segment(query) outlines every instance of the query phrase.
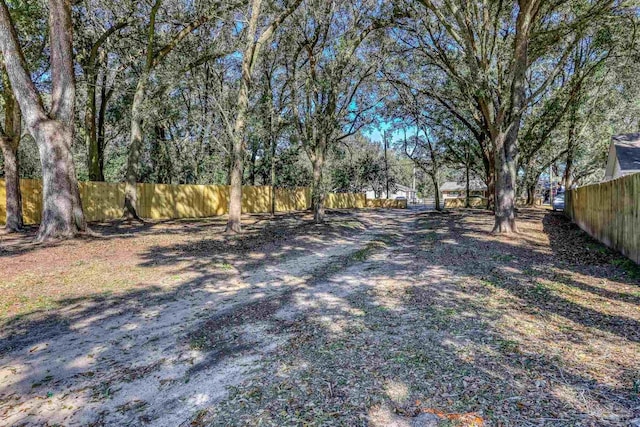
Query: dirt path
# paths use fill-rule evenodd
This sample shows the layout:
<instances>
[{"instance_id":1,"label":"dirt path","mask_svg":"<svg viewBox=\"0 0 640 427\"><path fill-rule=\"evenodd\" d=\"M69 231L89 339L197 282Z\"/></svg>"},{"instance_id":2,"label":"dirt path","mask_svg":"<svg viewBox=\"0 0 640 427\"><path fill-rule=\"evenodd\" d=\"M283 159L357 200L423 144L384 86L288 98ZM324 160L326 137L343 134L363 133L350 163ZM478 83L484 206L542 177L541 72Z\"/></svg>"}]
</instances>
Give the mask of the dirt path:
<instances>
[{"instance_id":1,"label":"dirt path","mask_svg":"<svg viewBox=\"0 0 640 427\"><path fill-rule=\"evenodd\" d=\"M293 239L249 243L255 257L225 257L225 264L208 262L209 249L220 248L216 241L211 248L205 240L191 241L151 253L146 261L154 266L171 264L171 271L164 270L162 278L172 281L177 274L181 283L166 288L160 283L153 287L114 298L99 298L64 307L45 317L10 325L2 332L0 367L0 420L5 424L128 425L137 425L141 422L171 426L177 425L227 394L227 387L239 383L264 354L271 352L284 340L258 328L235 324L230 328L226 319L255 308L256 316L265 309L265 302L291 295L359 254L382 228L382 216L373 214L362 221L347 215L344 222L338 215L336 232L294 233ZM203 324L214 327L219 335L214 342L202 342L198 337Z\"/></svg>"},{"instance_id":2,"label":"dirt path","mask_svg":"<svg viewBox=\"0 0 640 427\"><path fill-rule=\"evenodd\" d=\"M123 257L121 267L114 266L114 276L128 269L144 272L146 286L112 297L86 299L60 305L45 314L13 319L0 336L0 425L128 425L407 425L469 424L482 418L487 425L622 426L640 415L640 289L635 270L556 215L536 210L522 212L520 237L490 236L491 217L485 213L441 214L406 211L371 211L332 215L328 225L316 227L294 216L283 233L263 228L234 242L194 230L172 235L171 241L135 249L136 256ZM5 260L16 284L22 274L17 262L29 262L29 252ZM80 263L95 243L86 241L77 257Z\"/></svg>"}]
</instances>

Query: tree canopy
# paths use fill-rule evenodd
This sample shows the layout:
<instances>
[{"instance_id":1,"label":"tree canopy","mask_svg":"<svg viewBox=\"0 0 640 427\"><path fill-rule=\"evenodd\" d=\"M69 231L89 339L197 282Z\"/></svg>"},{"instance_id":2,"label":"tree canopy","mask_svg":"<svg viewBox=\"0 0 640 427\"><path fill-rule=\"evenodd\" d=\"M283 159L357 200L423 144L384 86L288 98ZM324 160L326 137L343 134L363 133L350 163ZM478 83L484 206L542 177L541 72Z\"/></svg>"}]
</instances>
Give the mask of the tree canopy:
<instances>
[{"instance_id":1,"label":"tree canopy","mask_svg":"<svg viewBox=\"0 0 640 427\"><path fill-rule=\"evenodd\" d=\"M490 191L486 206L496 212L495 232L517 231L514 205L518 196L531 202L540 178L551 168L569 187L600 179L611 134L638 131L638 84L637 7L631 2L603 0L514 1L474 0L355 1L337 0L147 0L53 0L43 1L4 0L0 1L0 47L2 51L0 113L3 175L7 182L8 228L22 227L18 177L38 177L49 183L41 237L72 235L85 229L75 180L127 182L127 195L123 213L130 219L136 219L136 182L231 184L230 232L240 231L239 206L243 185L312 186L315 221L324 220L323 198L327 191L348 192L370 190L381 196L383 183L412 185L413 176L437 198L439 185L446 178L483 179ZM64 190L66 202L51 195Z\"/></svg>"}]
</instances>

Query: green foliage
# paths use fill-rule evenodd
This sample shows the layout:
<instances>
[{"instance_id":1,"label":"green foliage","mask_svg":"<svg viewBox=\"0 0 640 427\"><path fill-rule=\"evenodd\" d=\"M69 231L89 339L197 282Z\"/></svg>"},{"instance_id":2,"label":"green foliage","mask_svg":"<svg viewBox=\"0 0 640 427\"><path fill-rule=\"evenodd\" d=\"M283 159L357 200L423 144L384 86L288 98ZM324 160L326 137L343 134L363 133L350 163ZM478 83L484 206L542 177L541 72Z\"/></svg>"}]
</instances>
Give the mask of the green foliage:
<instances>
[{"instance_id":1,"label":"green foliage","mask_svg":"<svg viewBox=\"0 0 640 427\"><path fill-rule=\"evenodd\" d=\"M491 41L495 46L474 56L493 55L475 71L466 50L472 45L454 37L455 18L449 29L425 3L411 2L392 5L382 2L361 2L305 0L297 11L281 24L256 63L247 121L245 184L270 185L273 165L277 187L310 186L312 179L310 155L322 135L329 140L323 186L335 192L356 192L371 189L381 197L388 183L391 190L398 184L412 186L414 177L421 195L435 195L435 184L450 180L464 181L466 169L473 178L486 180L492 171L488 162L494 157L487 140L490 129L478 104L498 105L510 97L509 74L515 30L513 5L503 3L476 3L479 11L487 8L491 26L465 14L476 47ZM542 11L530 40L527 94L543 88L525 107L518 140L520 190L535 184L551 164L560 175L570 152L573 157L573 181L580 184L600 179L611 134L636 131L640 114L637 43L630 30L637 16L582 0L549 5ZM226 184L228 180L230 136L235 114L245 27L236 25L238 13L247 13L244 6L233 7L209 0L187 4L179 0L164 0L157 16L155 53L174 40L179 31L203 15L210 19L191 35L182 40L151 74L142 111L144 136L140 180L149 182ZM124 181L133 95L145 57L151 2L91 0L73 4L74 38L77 66L77 101L76 142L72 150L79 179L88 179L85 114L89 85L84 64L99 39L115 25L127 23L98 46L97 105L105 98L104 176L107 181ZM8 5L36 83L48 108L50 82L47 11L43 1L9 0ZM19 151L21 177L40 177L38 152L26 129ZM362 136L376 121L390 126L394 132L385 163L383 146ZM264 8L265 22L282 12L284 2L269 2ZM469 9L442 6L441 11L446 17ZM398 130L408 132L405 140ZM570 129L576 130L570 142Z\"/></svg>"}]
</instances>

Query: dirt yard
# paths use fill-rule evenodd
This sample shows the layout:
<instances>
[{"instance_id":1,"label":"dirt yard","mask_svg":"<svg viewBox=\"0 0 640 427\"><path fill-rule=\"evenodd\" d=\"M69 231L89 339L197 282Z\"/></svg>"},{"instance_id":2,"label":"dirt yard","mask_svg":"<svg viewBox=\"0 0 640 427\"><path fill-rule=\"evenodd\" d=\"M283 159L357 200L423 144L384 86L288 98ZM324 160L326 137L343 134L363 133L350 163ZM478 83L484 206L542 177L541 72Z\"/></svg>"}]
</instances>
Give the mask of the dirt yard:
<instances>
[{"instance_id":1,"label":"dirt yard","mask_svg":"<svg viewBox=\"0 0 640 427\"><path fill-rule=\"evenodd\" d=\"M307 215L255 216L247 218L244 235L222 236L223 220L93 226L98 237L44 247L30 244L29 236L0 238L0 425L183 426L237 425L456 426L626 426L640 415L640 269L592 240L558 214L539 209L521 211L519 236L491 236L492 217L483 211L448 213L378 210L331 213L327 223L317 227Z\"/></svg>"}]
</instances>

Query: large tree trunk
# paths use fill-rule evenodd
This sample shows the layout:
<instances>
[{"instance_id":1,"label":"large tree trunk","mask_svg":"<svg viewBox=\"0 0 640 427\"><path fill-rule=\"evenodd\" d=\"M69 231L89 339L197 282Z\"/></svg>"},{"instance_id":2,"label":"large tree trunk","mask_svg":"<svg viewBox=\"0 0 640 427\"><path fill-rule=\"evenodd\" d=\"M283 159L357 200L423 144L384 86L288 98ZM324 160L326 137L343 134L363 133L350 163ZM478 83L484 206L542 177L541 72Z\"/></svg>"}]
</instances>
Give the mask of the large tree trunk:
<instances>
[{"instance_id":1,"label":"large tree trunk","mask_svg":"<svg viewBox=\"0 0 640 427\"><path fill-rule=\"evenodd\" d=\"M567 154L565 171L563 177L563 183L566 192L570 188L572 184L573 164L573 148Z\"/></svg>"},{"instance_id":2,"label":"large tree trunk","mask_svg":"<svg viewBox=\"0 0 640 427\"><path fill-rule=\"evenodd\" d=\"M226 227L226 232L237 233L241 232L242 197L242 185L244 156L244 152L241 139L238 141L234 141L232 155L232 167L230 175L230 188L229 211L228 221Z\"/></svg>"},{"instance_id":3,"label":"large tree trunk","mask_svg":"<svg viewBox=\"0 0 640 427\"><path fill-rule=\"evenodd\" d=\"M6 192L6 220L5 229L10 232L20 231L23 227L22 206L19 172L19 165L17 153L19 142L19 137L17 138L6 136L0 136L0 145L4 159L4 168Z\"/></svg>"},{"instance_id":4,"label":"large tree trunk","mask_svg":"<svg viewBox=\"0 0 640 427\"><path fill-rule=\"evenodd\" d=\"M241 233L242 196L242 185L244 169L244 132L249 99L250 71L249 63L243 64L243 77L238 97L237 113L232 142L230 181L229 215L227 225L225 231L229 233Z\"/></svg>"},{"instance_id":5,"label":"large tree trunk","mask_svg":"<svg viewBox=\"0 0 640 427\"><path fill-rule=\"evenodd\" d=\"M143 119L142 112L142 108L146 87L146 82L148 78L148 74L144 73L138 82L131 109L130 138L130 142L127 165L124 206L123 211L123 217L128 220L141 220L138 214L137 207L137 186L139 171L139 164L142 148L143 137L142 130Z\"/></svg>"},{"instance_id":6,"label":"large tree trunk","mask_svg":"<svg viewBox=\"0 0 640 427\"><path fill-rule=\"evenodd\" d=\"M4 1L0 1L0 47L2 51L6 70L27 127L38 145L43 175L43 203L42 218L37 237L38 241L71 237L81 231L86 231L86 224L80 200L76 175L71 150L74 132L75 87L73 62L71 8L70 3L64 0L50 0L49 5L51 100L51 107L48 114L44 109L40 96L32 80L8 10Z\"/></svg>"},{"instance_id":7,"label":"large tree trunk","mask_svg":"<svg viewBox=\"0 0 640 427\"><path fill-rule=\"evenodd\" d=\"M34 136L38 145L42 163L43 197L43 207L41 223L37 236L38 241L60 238L70 238L87 228L83 212L71 151L71 144L73 140L73 130L68 126L56 121L48 121L43 123L35 129Z\"/></svg>"},{"instance_id":8,"label":"large tree trunk","mask_svg":"<svg viewBox=\"0 0 640 427\"><path fill-rule=\"evenodd\" d=\"M528 50L531 34L541 1L537 0L518 0L519 9L516 21L516 31L514 45L514 59L512 64L509 109L506 120L501 125L492 137L494 141L496 164L496 197L494 233L507 233L518 232L515 217L516 185L517 181L517 143L522 115L522 111L526 98L526 76L529 65Z\"/></svg>"},{"instance_id":9,"label":"large tree trunk","mask_svg":"<svg viewBox=\"0 0 640 427\"><path fill-rule=\"evenodd\" d=\"M536 169L533 163L533 159L531 158L527 160L527 161L524 167L524 176L522 180L522 184L524 188L524 196L526 200L526 205L531 206L535 205L535 192L537 184L539 179L540 173Z\"/></svg>"},{"instance_id":10,"label":"large tree trunk","mask_svg":"<svg viewBox=\"0 0 640 427\"><path fill-rule=\"evenodd\" d=\"M271 214L275 216L276 208L276 174L275 163L277 139L274 134L273 123L274 118L273 115L273 111L271 111L270 120L271 122L270 131L271 129L270 140L271 138L270 145L271 154L270 159L270 172L271 198Z\"/></svg>"},{"instance_id":11,"label":"large tree trunk","mask_svg":"<svg viewBox=\"0 0 640 427\"><path fill-rule=\"evenodd\" d=\"M496 191L496 187L495 170L494 170L488 174L486 178L487 182L487 204L486 208L489 210L495 210Z\"/></svg>"},{"instance_id":12,"label":"large tree trunk","mask_svg":"<svg viewBox=\"0 0 640 427\"><path fill-rule=\"evenodd\" d=\"M494 233L507 233L518 232L515 217L516 181L516 175L517 153L516 140L517 134L513 131L498 134L496 141L496 166L497 176L495 188L495 222L493 230Z\"/></svg>"},{"instance_id":13,"label":"large tree trunk","mask_svg":"<svg viewBox=\"0 0 640 427\"><path fill-rule=\"evenodd\" d=\"M325 214L325 208L324 206L325 196L323 184L323 172L325 157L325 149L326 143L322 141L317 143L312 160L313 171L312 192L312 206L314 217L314 222L318 224L324 222Z\"/></svg>"},{"instance_id":14,"label":"large tree trunk","mask_svg":"<svg viewBox=\"0 0 640 427\"><path fill-rule=\"evenodd\" d=\"M21 116L19 106L13 95L9 80L4 68L0 68L4 89L4 94L3 92L5 112L4 131L0 126L0 147L2 151L4 159L4 167L6 194L6 216L5 229L10 232L15 232L21 230L23 226L22 205L20 186L18 151L21 135Z\"/></svg>"},{"instance_id":15,"label":"large tree trunk","mask_svg":"<svg viewBox=\"0 0 640 427\"><path fill-rule=\"evenodd\" d=\"M526 183L526 205L531 206L535 205L535 187L536 187L535 183Z\"/></svg>"},{"instance_id":16,"label":"large tree trunk","mask_svg":"<svg viewBox=\"0 0 640 427\"><path fill-rule=\"evenodd\" d=\"M246 43L243 55L241 80L238 95L237 110L232 139L232 167L230 173L230 188L229 215L226 229L226 233L241 233L242 187L244 160L244 137L253 67L259 53L260 46L255 38L260 14L262 0L252 0L250 6L251 14L248 26Z\"/></svg>"},{"instance_id":17,"label":"large tree trunk","mask_svg":"<svg viewBox=\"0 0 640 427\"><path fill-rule=\"evenodd\" d=\"M493 210L495 205L495 155L487 153L484 149L483 151L483 163L485 175L485 180L487 187L486 198L487 196L486 210Z\"/></svg>"}]
</instances>

